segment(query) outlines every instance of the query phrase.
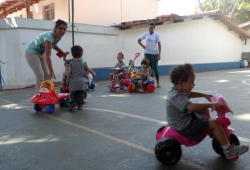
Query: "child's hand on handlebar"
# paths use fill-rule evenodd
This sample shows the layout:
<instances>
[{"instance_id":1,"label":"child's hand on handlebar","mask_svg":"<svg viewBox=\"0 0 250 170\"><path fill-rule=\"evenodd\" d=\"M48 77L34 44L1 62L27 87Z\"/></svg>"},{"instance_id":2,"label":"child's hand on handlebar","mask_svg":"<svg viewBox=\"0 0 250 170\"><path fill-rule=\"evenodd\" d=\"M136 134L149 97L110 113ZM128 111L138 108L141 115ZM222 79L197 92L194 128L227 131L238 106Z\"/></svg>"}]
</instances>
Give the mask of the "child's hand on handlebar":
<instances>
[{"instance_id":1,"label":"child's hand on handlebar","mask_svg":"<svg viewBox=\"0 0 250 170\"><path fill-rule=\"evenodd\" d=\"M205 98L209 101L211 102L211 98L214 96L209 94L204 96L206 97Z\"/></svg>"},{"instance_id":2,"label":"child's hand on handlebar","mask_svg":"<svg viewBox=\"0 0 250 170\"><path fill-rule=\"evenodd\" d=\"M218 109L220 107L220 103L211 103L211 108L214 109Z\"/></svg>"}]
</instances>

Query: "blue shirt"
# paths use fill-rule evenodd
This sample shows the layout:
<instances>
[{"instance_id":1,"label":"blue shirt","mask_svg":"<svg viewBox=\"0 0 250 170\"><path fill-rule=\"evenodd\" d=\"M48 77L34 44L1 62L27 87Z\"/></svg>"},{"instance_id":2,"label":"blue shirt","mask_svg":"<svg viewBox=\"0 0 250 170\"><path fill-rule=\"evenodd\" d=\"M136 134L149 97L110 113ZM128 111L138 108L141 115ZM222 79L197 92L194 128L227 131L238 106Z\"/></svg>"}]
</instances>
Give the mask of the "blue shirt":
<instances>
[{"instance_id":1,"label":"blue shirt","mask_svg":"<svg viewBox=\"0 0 250 170\"><path fill-rule=\"evenodd\" d=\"M44 32L37 36L28 46L26 50L30 52L31 53L33 53L43 55L45 51L45 42L48 41L52 43L52 48L56 47L58 42L62 39L60 37L57 42L55 41L54 36L54 30L51 31L45 32Z\"/></svg>"}]
</instances>

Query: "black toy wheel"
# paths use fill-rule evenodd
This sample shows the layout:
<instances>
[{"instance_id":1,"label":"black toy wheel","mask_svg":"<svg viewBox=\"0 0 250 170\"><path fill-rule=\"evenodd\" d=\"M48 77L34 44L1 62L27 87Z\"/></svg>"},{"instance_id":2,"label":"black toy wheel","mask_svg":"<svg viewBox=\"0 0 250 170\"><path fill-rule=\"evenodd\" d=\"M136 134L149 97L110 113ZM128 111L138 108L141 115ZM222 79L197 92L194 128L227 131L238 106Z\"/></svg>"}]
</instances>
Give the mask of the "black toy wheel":
<instances>
[{"instance_id":1,"label":"black toy wheel","mask_svg":"<svg viewBox=\"0 0 250 170\"><path fill-rule=\"evenodd\" d=\"M59 101L59 105L62 107L66 105L66 99L60 99Z\"/></svg>"},{"instance_id":2,"label":"black toy wheel","mask_svg":"<svg viewBox=\"0 0 250 170\"><path fill-rule=\"evenodd\" d=\"M162 131L166 126L164 126L160 127L157 131L156 134L157 136L157 133ZM157 141L157 138L156 139Z\"/></svg>"},{"instance_id":3,"label":"black toy wheel","mask_svg":"<svg viewBox=\"0 0 250 170\"><path fill-rule=\"evenodd\" d=\"M35 111L40 112L41 112L42 108L38 105L40 104L34 104L34 107L33 107Z\"/></svg>"},{"instance_id":4,"label":"black toy wheel","mask_svg":"<svg viewBox=\"0 0 250 170\"><path fill-rule=\"evenodd\" d=\"M223 147L222 149L221 145L218 140L214 137L212 141L212 146L215 152L220 155L224 157L225 157L225 156L223 152ZM231 132L230 139L230 144L240 145L240 143L237 137L237 136L232 133Z\"/></svg>"},{"instance_id":5,"label":"black toy wheel","mask_svg":"<svg viewBox=\"0 0 250 170\"><path fill-rule=\"evenodd\" d=\"M172 165L178 162L180 159L182 155L182 151L181 146L175 139L169 138L163 138L157 142L155 146L155 155L158 161L165 165Z\"/></svg>"}]
</instances>

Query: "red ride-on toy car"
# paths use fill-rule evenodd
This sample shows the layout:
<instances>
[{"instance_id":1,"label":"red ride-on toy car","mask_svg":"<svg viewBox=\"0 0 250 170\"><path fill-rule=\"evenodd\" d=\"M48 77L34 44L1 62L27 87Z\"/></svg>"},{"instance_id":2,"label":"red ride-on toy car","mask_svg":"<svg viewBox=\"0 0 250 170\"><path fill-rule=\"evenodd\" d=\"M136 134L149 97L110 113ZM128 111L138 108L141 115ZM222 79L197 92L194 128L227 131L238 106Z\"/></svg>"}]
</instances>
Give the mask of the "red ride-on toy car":
<instances>
[{"instance_id":1,"label":"red ride-on toy car","mask_svg":"<svg viewBox=\"0 0 250 170\"><path fill-rule=\"evenodd\" d=\"M140 91L139 90L138 80L140 79L140 75L139 77L134 69L132 69L130 74L131 80L128 87L128 91L131 93L136 92ZM143 85L144 91L148 91L150 93L154 92L155 88L154 84L154 80L151 78L149 78Z\"/></svg>"},{"instance_id":2,"label":"red ride-on toy car","mask_svg":"<svg viewBox=\"0 0 250 170\"><path fill-rule=\"evenodd\" d=\"M31 102L34 103L34 110L38 112L40 112L44 107L46 110L46 112L51 113L53 113L55 109L55 104L60 104L58 105L63 106L67 105L68 107L69 99L69 94L67 93L59 93L58 95L54 89L54 83L50 80L45 80L41 85L39 91L40 92L31 98Z\"/></svg>"}]
</instances>

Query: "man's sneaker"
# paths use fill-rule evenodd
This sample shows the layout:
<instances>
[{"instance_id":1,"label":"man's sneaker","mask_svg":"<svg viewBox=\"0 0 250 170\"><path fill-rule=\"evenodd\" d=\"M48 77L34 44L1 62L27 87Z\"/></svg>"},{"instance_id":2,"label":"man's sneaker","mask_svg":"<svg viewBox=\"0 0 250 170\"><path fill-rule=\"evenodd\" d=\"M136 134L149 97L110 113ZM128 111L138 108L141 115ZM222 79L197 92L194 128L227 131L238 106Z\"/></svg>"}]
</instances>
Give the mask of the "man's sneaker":
<instances>
[{"instance_id":1,"label":"man's sneaker","mask_svg":"<svg viewBox=\"0 0 250 170\"><path fill-rule=\"evenodd\" d=\"M233 144L231 145L229 150L224 151L224 153L227 159L230 159L243 154L247 152L249 148L248 146L244 145L237 145Z\"/></svg>"},{"instance_id":2,"label":"man's sneaker","mask_svg":"<svg viewBox=\"0 0 250 170\"><path fill-rule=\"evenodd\" d=\"M121 86L119 84L115 84L115 86L113 87L119 88Z\"/></svg>"}]
</instances>

